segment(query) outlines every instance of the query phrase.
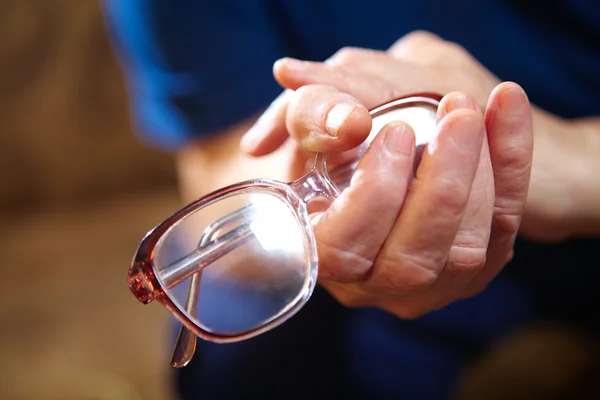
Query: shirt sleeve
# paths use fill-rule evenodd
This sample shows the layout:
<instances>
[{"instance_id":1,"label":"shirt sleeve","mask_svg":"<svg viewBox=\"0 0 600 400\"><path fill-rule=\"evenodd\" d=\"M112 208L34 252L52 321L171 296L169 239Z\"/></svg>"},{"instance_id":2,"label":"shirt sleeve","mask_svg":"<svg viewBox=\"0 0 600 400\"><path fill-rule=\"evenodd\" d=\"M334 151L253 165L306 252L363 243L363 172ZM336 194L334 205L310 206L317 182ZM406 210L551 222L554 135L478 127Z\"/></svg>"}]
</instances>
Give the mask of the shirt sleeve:
<instances>
[{"instance_id":1,"label":"shirt sleeve","mask_svg":"<svg viewBox=\"0 0 600 400\"><path fill-rule=\"evenodd\" d=\"M193 138L210 135L256 113L270 103L281 90L272 76L272 64L285 53L282 36L277 30L280 25L269 12L269 8L259 0L241 2L222 0L218 2L208 2L193 0L104 0L102 4L107 28L117 58L124 72L135 130L146 140L163 148L176 149Z\"/></svg>"}]
</instances>

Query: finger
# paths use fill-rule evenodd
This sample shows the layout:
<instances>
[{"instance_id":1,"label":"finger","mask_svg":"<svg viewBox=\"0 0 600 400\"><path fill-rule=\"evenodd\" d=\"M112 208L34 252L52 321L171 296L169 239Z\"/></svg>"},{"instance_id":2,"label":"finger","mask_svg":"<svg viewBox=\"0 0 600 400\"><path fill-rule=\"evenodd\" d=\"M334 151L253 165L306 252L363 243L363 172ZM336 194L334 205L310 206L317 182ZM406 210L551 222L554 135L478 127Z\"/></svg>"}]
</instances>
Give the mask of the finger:
<instances>
[{"instance_id":1,"label":"finger","mask_svg":"<svg viewBox=\"0 0 600 400\"><path fill-rule=\"evenodd\" d=\"M336 199L325 213L321 215L315 225L315 229L320 265L320 275L322 279L340 282L350 282L360 280L369 272L378 253L393 225L402 206L412 174L415 151L415 136L413 131L408 125L398 122L387 124L376 137L361 160L352 178L350 186Z\"/></svg>"},{"instance_id":2,"label":"finger","mask_svg":"<svg viewBox=\"0 0 600 400\"><path fill-rule=\"evenodd\" d=\"M268 154L278 149L288 136L285 125L285 118L288 104L294 90L306 85L318 83L336 86L340 89L354 95L360 94L364 104L370 108L377 106L388 100L397 97L392 94L392 96L386 95L392 86L379 80L365 79L359 79L355 76L342 76L331 67L328 67L321 63L311 63L287 58L277 61L274 65L274 76L286 90L278 96L241 140L240 149L250 155L257 156ZM310 74L315 67L322 72L317 79L307 78L304 74ZM305 64L312 68L304 69Z\"/></svg>"},{"instance_id":3,"label":"finger","mask_svg":"<svg viewBox=\"0 0 600 400\"><path fill-rule=\"evenodd\" d=\"M360 66L353 69L346 66L336 66L323 63L303 61L288 58L277 61L275 69L275 77L282 87L294 90L306 85L315 84L323 84L332 86L359 99L369 109L380 105L391 100L414 93L431 92L440 92L440 85L434 86L437 81L432 75L424 79L422 70L417 70L416 66L396 62L391 64L392 58L382 55L377 59L370 62L363 62Z\"/></svg>"},{"instance_id":4,"label":"finger","mask_svg":"<svg viewBox=\"0 0 600 400\"><path fill-rule=\"evenodd\" d=\"M384 85L380 79L367 79L370 78L345 69L324 63L304 61L289 58L285 58L277 61L274 68L275 77L281 86L288 89L295 90L303 86L314 84L323 84L335 87L341 91L352 95L360 99L365 106L371 108L379 105L387 100L385 92L389 93L389 89L383 89Z\"/></svg>"},{"instance_id":5,"label":"finger","mask_svg":"<svg viewBox=\"0 0 600 400\"><path fill-rule=\"evenodd\" d=\"M269 154L277 149L284 143L288 136L285 126L285 119L289 98L293 95L293 90L285 90L277 97L265 111L250 130L242 137L240 144L240 149L249 155L258 156Z\"/></svg>"},{"instance_id":6,"label":"finger","mask_svg":"<svg viewBox=\"0 0 600 400\"><path fill-rule=\"evenodd\" d=\"M524 90L515 83L506 82L497 86L491 94L485 117L495 184L495 201L490 242L488 253L489 266L470 283L466 296L470 296L484 289L512 257L514 241L518 231L524 209L529 186L533 153L533 125L530 105Z\"/></svg>"},{"instance_id":7,"label":"finger","mask_svg":"<svg viewBox=\"0 0 600 400\"><path fill-rule=\"evenodd\" d=\"M487 249L489 241L494 202L494 187L493 174L487 141L484 136L482 147L477 168L465 212L458 231L448 254L447 261L436 283L430 289L410 297L405 301L397 305L405 308L425 312L440 308L461 297L462 293L467 286L485 267ZM438 118L444 118L453 111L461 109L469 109L481 113L475 98L465 93L459 92L453 92L443 98L438 109Z\"/></svg>"},{"instance_id":8,"label":"finger","mask_svg":"<svg viewBox=\"0 0 600 400\"><path fill-rule=\"evenodd\" d=\"M335 152L349 150L357 146L367 138L371 129L371 117L369 112L357 99L330 86L320 85L309 85L298 89L290 99L287 112L286 121L287 132L306 150L314 152Z\"/></svg>"},{"instance_id":9,"label":"finger","mask_svg":"<svg viewBox=\"0 0 600 400\"><path fill-rule=\"evenodd\" d=\"M465 92L459 91L454 91L456 92L451 92L442 98L438 107L436 116L436 120L438 124L451 112L462 108L471 109L480 113L481 113L481 109L477 102L475 98L469 94Z\"/></svg>"},{"instance_id":10,"label":"finger","mask_svg":"<svg viewBox=\"0 0 600 400\"><path fill-rule=\"evenodd\" d=\"M440 299L451 297L456 293L461 292L468 283L484 268L489 241L494 202L494 185L493 174L487 138L484 133L479 160L465 212L461 224L449 253L446 265L434 290L438 293ZM438 116L444 117L454 110L463 109L473 110L481 115L481 110L475 98L467 93L453 92L443 99L438 110Z\"/></svg>"},{"instance_id":11,"label":"finger","mask_svg":"<svg viewBox=\"0 0 600 400\"><path fill-rule=\"evenodd\" d=\"M374 289L390 291L394 293L413 293L429 287L434 284L446 262L450 249L459 229L464 214L479 161L484 135L483 121L481 115L474 110L462 109L450 113L442 121L438 128L438 135L427 147L401 214L377 259L369 284Z\"/></svg>"}]
</instances>

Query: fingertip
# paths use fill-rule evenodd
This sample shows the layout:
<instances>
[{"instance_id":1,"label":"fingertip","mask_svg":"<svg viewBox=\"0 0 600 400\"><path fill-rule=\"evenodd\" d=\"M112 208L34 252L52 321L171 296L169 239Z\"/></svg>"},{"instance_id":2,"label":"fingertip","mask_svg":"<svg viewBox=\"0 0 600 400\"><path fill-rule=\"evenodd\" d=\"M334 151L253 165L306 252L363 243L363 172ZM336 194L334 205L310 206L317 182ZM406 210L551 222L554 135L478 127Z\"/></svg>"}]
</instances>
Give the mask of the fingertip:
<instances>
[{"instance_id":1,"label":"fingertip","mask_svg":"<svg viewBox=\"0 0 600 400\"><path fill-rule=\"evenodd\" d=\"M286 58L282 58L275 61L272 68L273 75L275 79L281 86L286 87L283 85L283 81L285 74L285 66Z\"/></svg>"},{"instance_id":2,"label":"fingertip","mask_svg":"<svg viewBox=\"0 0 600 400\"><path fill-rule=\"evenodd\" d=\"M500 83L493 89L492 94L498 94L505 91L511 91L513 90L522 92L522 95L526 97L525 91L524 90L520 85L515 82L511 81L505 81Z\"/></svg>"},{"instance_id":3,"label":"fingertip","mask_svg":"<svg viewBox=\"0 0 600 400\"><path fill-rule=\"evenodd\" d=\"M309 62L299 60L287 57L276 60L273 66L273 74L275 79L283 88L290 89L296 89L302 85L300 77L303 72L306 72Z\"/></svg>"},{"instance_id":4,"label":"fingertip","mask_svg":"<svg viewBox=\"0 0 600 400\"><path fill-rule=\"evenodd\" d=\"M386 149L393 154L401 154L410 156L414 152L416 139L414 131L410 125L404 122L399 121L390 123L383 128L381 133L383 137L383 142Z\"/></svg>"},{"instance_id":5,"label":"fingertip","mask_svg":"<svg viewBox=\"0 0 600 400\"><path fill-rule=\"evenodd\" d=\"M531 105L525 92L521 86L513 82L503 82L497 86L491 93L485 115L485 124L490 143L494 142L490 147L494 157L501 157L497 152L498 146L503 147L509 145L508 137L511 137L512 147L518 142L520 148L531 153L533 148L533 118Z\"/></svg>"},{"instance_id":6,"label":"fingertip","mask_svg":"<svg viewBox=\"0 0 600 400\"><path fill-rule=\"evenodd\" d=\"M484 122L483 117L481 113L475 110L466 108L462 108L455 110L451 111L446 117L449 126L454 129L465 126L471 126L475 130L484 131Z\"/></svg>"},{"instance_id":7,"label":"fingertip","mask_svg":"<svg viewBox=\"0 0 600 400\"><path fill-rule=\"evenodd\" d=\"M447 115L453 111L464 109L470 109L481 113L481 109L478 104L475 98L469 94L465 92L459 91L449 93L443 97L438 107L437 120L439 122Z\"/></svg>"},{"instance_id":8,"label":"fingertip","mask_svg":"<svg viewBox=\"0 0 600 400\"><path fill-rule=\"evenodd\" d=\"M512 117L519 117L529 110L529 102L526 94L522 87L513 82L505 82L497 86L498 98L498 105L501 112L507 116Z\"/></svg>"}]
</instances>

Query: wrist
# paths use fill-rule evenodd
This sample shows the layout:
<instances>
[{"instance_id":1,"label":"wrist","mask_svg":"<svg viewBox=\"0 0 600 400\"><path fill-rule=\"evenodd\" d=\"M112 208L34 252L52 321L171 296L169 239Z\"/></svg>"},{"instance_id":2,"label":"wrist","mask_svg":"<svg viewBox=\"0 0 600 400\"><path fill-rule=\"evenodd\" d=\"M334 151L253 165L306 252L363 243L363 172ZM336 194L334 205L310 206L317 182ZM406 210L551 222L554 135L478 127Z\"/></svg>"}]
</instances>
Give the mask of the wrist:
<instances>
[{"instance_id":1,"label":"wrist","mask_svg":"<svg viewBox=\"0 0 600 400\"><path fill-rule=\"evenodd\" d=\"M570 121L559 118L538 109L534 109L534 153L531 179L527 203L522 225L521 233L531 239L549 242L554 242L576 237L596 235L600 232L600 215L599 204L600 190L599 153L597 141L600 137L582 121Z\"/></svg>"},{"instance_id":2,"label":"wrist","mask_svg":"<svg viewBox=\"0 0 600 400\"><path fill-rule=\"evenodd\" d=\"M580 136L580 147L573 160L575 181L573 187L574 210L577 217L572 236L600 236L600 124L597 120L583 119L570 122L567 134L573 136Z\"/></svg>"}]
</instances>

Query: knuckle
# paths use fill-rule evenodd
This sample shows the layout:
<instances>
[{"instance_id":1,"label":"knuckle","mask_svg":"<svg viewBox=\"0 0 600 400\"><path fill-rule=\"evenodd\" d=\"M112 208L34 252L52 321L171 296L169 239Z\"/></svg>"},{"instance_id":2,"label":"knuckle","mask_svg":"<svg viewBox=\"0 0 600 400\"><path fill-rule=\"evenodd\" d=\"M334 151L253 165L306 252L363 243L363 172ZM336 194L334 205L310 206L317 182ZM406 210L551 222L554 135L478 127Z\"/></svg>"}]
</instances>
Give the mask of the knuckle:
<instances>
[{"instance_id":1,"label":"knuckle","mask_svg":"<svg viewBox=\"0 0 600 400\"><path fill-rule=\"evenodd\" d=\"M404 257L403 262L382 261L379 267L378 278L378 282L382 287L395 294L412 294L420 292L434 285L438 278L438 274L435 270L425 267L423 263L415 260L409 260L409 257Z\"/></svg>"},{"instance_id":2,"label":"knuckle","mask_svg":"<svg viewBox=\"0 0 600 400\"><path fill-rule=\"evenodd\" d=\"M464 47L457 43L452 41L444 41L443 46L445 47L446 55L450 57L455 60L465 59L469 54Z\"/></svg>"},{"instance_id":3,"label":"knuckle","mask_svg":"<svg viewBox=\"0 0 600 400\"><path fill-rule=\"evenodd\" d=\"M494 233L510 237L518 232L520 226L521 220L521 213L495 212L493 218L492 225L492 229Z\"/></svg>"},{"instance_id":4,"label":"knuckle","mask_svg":"<svg viewBox=\"0 0 600 400\"><path fill-rule=\"evenodd\" d=\"M490 92L487 88L489 85L482 79L479 71L470 67L461 65L465 63L448 62L449 57L442 56L445 62L437 65L437 69L438 75L442 81L448 83L445 88L447 92L454 91L459 91L467 94L473 97L476 101L479 109L477 111L481 113L485 108Z\"/></svg>"},{"instance_id":5,"label":"knuckle","mask_svg":"<svg viewBox=\"0 0 600 400\"><path fill-rule=\"evenodd\" d=\"M391 101L399 98L402 97L402 93L398 88L393 85L390 85L389 83L381 81L379 84L380 87L379 92L383 94L384 98L388 100L386 101Z\"/></svg>"},{"instance_id":6,"label":"knuckle","mask_svg":"<svg viewBox=\"0 0 600 400\"><path fill-rule=\"evenodd\" d=\"M330 63L334 65L346 66L347 65L352 65L359 60L363 59L363 55L364 51L356 47L347 46L342 48L335 53L328 61Z\"/></svg>"},{"instance_id":7,"label":"knuckle","mask_svg":"<svg viewBox=\"0 0 600 400\"><path fill-rule=\"evenodd\" d=\"M469 52L462 46L456 42L448 41L443 41L436 44L437 48L436 52L438 61L441 64L451 66L455 68L459 66L461 70L465 70L467 81L475 81L474 77L478 75L479 68L474 71L470 68L475 60L473 58Z\"/></svg>"},{"instance_id":8,"label":"knuckle","mask_svg":"<svg viewBox=\"0 0 600 400\"><path fill-rule=\"evenodd\" d=\"M381 99L379 103L382 103L398 99L406 94L401 90L401 86L398 86L395 82L387 80L382 77L372 79L369 83L374 92L378 93L378 98ZM376 107L382 104L375 104Z\"/></svg>"},{"instance_id":9,"label":"knuckle","mask_svg":"<svg viewBox=\"0 0 600 400\"><path fill-rule=\"evenodd\" d=\"M453 272L471 274L478 272L485 266L487 249L485 246L478 245L474 246L459 245L454 245L452 246L447 264L447 268Z\"/></svg>"},{"instance_id":10,"label":"knuckle","mask_svg":"<svg viewBox=\"0 0 600 400\"><path fill-rule=\"evenodd\" d=\"M453 177L441 177L432 182L431 188L433 201L437 213L448 211L451 215L456 216L457 213L462 211L467 206L469 189L468 185L460 179Z\"/></svg>"},{"instance_id":11,"label":"knuckle","mask_svg":"<svg viewBox=\"0 0 600 400\"><path fill-rule=\"evenodd\" d=\"M511 135L507 135L506 139L510 140L512 135L513 143L505 146L501 150L500 154L502 167L501 172L513 179L523 179L529 176L532 167L533 147L524 145L523 140L513 140L517 138L515 134Z\"/></svg>"},{"instance_id":12,"label":"knuckle","mask_svg":"<svg viewBox=\"0 0 600 400\"><path fill-rule=\"evenodd\" d=\"M332 82L339 87L345 87L346 84L353 79L352 76L350 76L349 72L345 66L337 66L333 68L332 69Z\"/></svg>"},{"instance_id":13,"label":"knuckle","mask_svg":"<svg viewBox=\"0 0 600 400\"><path fill-rule=\"evenodd\" d=\"M370 259L359 254L354 249L350 249L353 244L346 244L347 249L342 249L337 246L330 245L324 242L320 242L318 247L319 251L320 267L320 273L325 279L336 282L343 283L357 282L363 280L365 276L369 273L373 263Z\"/></svg>"},{"instance_id":14,"label":"knuckle","mask_svg":"<svg viewBox=\"0 0 600 400\"><path fill-rule=\"evenodd\" d=\"M424 30L416 30L411 32L404 36L404 40L407 42L414 42L423 43L430 42L432 43L444 41L438 36L428 31Z\"/></svg>"}]
</instances>

